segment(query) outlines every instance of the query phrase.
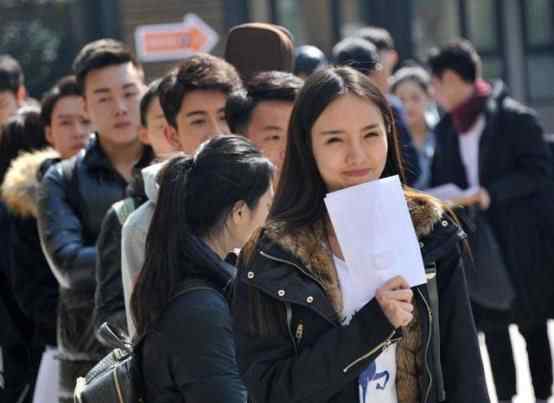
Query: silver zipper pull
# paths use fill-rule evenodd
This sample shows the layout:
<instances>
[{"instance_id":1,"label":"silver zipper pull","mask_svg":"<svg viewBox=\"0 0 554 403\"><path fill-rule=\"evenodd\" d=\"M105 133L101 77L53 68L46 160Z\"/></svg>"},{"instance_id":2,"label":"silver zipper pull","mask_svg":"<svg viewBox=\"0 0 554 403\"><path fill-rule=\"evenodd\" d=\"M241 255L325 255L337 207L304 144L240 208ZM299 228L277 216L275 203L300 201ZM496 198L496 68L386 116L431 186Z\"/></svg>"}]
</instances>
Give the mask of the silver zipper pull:
<instances>
[{"instance_id":1,"label":"silver zipper pull","mask_svg":"<svg viewBox=\"0 0 554 403\"><path fill-rule=\"evenodd\" d=\"M298 341L299 343L303 336L304 328L303 322L300 322L297 327L296 329L295 336L297 343Z\"/></svg>"}]
</instances>

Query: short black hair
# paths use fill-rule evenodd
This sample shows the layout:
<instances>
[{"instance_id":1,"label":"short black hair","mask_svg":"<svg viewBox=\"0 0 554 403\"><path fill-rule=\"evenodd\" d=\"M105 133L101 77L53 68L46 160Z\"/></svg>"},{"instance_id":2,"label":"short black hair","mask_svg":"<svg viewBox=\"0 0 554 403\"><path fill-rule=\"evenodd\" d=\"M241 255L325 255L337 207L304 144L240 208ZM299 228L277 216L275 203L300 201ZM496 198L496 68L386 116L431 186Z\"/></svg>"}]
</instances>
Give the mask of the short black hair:
<instances>
[{"instance_id":1,"label":"short black hair","mask_svg":"<svg viewBox=\"0 0 554 403\"><path fill-rule=\"evenodd\" d=\"M472 44L468 40L461 39L450 42L442 48L433 48L429 53L427 61L433 75L440 78L446 70L451 70L460 76L465 82L472 83L476 81L481 76L481 62L480 58Z\"/></svg>"},{"instance_id":2,"label":"short black hair","mask_svg":"<svg viewBox=\"0 0 554 403\"><path fill-rule=\"evenodd\" d=\"M76 76L78 84L83 94L86 92L84 87L86 76L92 71L100 69L105 67L122 64L130 62L139 69L141 69L140 65L132 53L122 42L112 39L101 39L89 43L82 48L76 57L73 64L73 70Z\"/></svg>"},{"instance_id":3,"label":"short black hair","mask_svg":"<svg viewBox=\"0 0 554 403\"><path fill-rule=\"evenodd\" d=\"M82 94L76 80L76 76L70 75L72 76L67 76L59 80L43 97L41 103L41 117L42 121L45 126L50 126L53 111L58 101L62 98L68 96L82 96Z\"/></svg>"},{"instance_id":4,"label":"short black hair","mask_svg":"<svg viewBox=\"0 0 554 403\"><path fill-rule=\"evenodd\" d=\"M378 51L389 50L394 50L395 46L394 41L390 33L385 29L381 27L372 26L368 26L360 29L355 32L354 36L362 38L374 44Z\"/></svg>"},{"instance_id":5,"label":"short black hair","mask_svg":"<svg viewBox=\"0 0 554 403\"><path fill-rule=\"evenodd\" d=\"M161 106L167 121L172 127L177 128L177 118L183 99L187 93L197 90L213 90L223 92L226 96L241 89L242 87L242 82L235 68L230 64L221 58L207 54L199 53L187 59L177 68L172 71L161 80L159 94Z\"/></svg>"},{"instance_id":6,"label":"short black hair","mask_svg":"<svg viewBox=\"0 0 554 403\"><path fill-rule=\"evenodd\" d=\"M335 45L332 51L334 62L340 66L349 66L366 75L380 68L380 57L376 46L372 43L362 38L354 37L347 37Z\"/></svg>"},{"instance_id":7,"label":"short black hair","mask_svg":"<svg viewBox=\"0 0 554 403\"><path fill-rule=\"evenodd\" d=\"M21 67L17 60L11 56L7 54L2 54L0 57L0 91L9 91L16 94L19 89L24 83L24 75Z\"/></svg>"},{"instance_id":8,"label":"short black hair","mask_svg":"<svg viewBox=\"0 0 554 403\"><path fill-rule=\"evenodd\" d=\"M276 71L269 71L256 74L251 80L246 83L245 90L232 94L227 100L225 110L226 119L231 132L244 134L250 122L251 117L254 110L259 103L265 101L282 101L294 103L296 97L303 85L303 80L291 73Z\"/></svg>"},{"instance_id":9,"label":"short black hair","mask_svg":"<svg viewBox=\"0 0 554 403\"><path fill-rule=\"evenodd\" d=\"M316 47L311 45L303 45L295 49L295 54L294 75L303 75L307 77L315 71L320 69L326 67L328 63L327 58L323 52L323 51Z\"/></svg>"},{"instance_id":10,"label":"short black hair","mask_svg":"<svg viewBox=\"0 0 554 403\"><path fill-rule=\"evenodd\" d=\"M140 102L140 116L141 124L144 128L148 128L147 114L151 104L155 98L159 96L160 92L160 84L162 80L160 77L149 84L147 91L143 95Z\"/></svg>"},{"instance_id":11,"label":"short black hair","mask_svg":"<svg viewBox=\"0 0 554 403\"><path fill-rule=\"evenodd\" d=\"M12 161L22 152L42 149L48 146L45 130L40 115L40 110L33 107L23 107L14 115L10 117L0 129L0 183L3 182L4 177Z\"/></svg>"}]
</instances>

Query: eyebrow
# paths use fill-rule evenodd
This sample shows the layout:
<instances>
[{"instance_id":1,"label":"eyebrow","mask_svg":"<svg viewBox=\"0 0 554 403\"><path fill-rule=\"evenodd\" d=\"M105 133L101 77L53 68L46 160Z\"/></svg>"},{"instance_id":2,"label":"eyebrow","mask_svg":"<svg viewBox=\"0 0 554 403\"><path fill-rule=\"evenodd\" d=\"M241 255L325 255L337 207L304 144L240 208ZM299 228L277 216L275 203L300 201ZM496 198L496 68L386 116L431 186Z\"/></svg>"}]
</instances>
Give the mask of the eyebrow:
<instances>
[{"instance_id":1,"label":"eyebrow","mask_svg":"<svg viewBox=\"0 0 554 403\"><path fill-rule=\"evenodd\" d=\"M108 93L110 92L110 88L105 87L101 87L94 90L93 89L93 94L101 94ZM132 88L134 89L138 89L137 85L134 83L127 83L122 86L123 91L124 90L127 90Z\"/></svg>"},{"instance_id":2,"label":"eyebrow","mask_svg":"<svg viewBox=\"0 0 554 403\"><path fill-rule=\"evenodd\" d=\"M208 113L204 111L192 111L190 112L189 112L184 116L189 117L194 117L196 115L204 116Z\"/></svg>"},{"instance_id":3,"label":"eyebrow","mask_svg":"<svg viewBox=\"0 0 554 403\"><path fill-rule=\"evenodd\" d=\"M283 128L278 126L272 125L267 125L269 126L265 126L264 125L263 130L279 130L279 131L283 130Z\"/></svg>"},{"instance_id":4,"label":"eyebrow","mask_svg":"<svg viewBox=\"0 0 554 403\"><path fill-rule=\"evenodd\" d=\"M339 129L334 129L330 130L327 130L319 132L323 135L334 135L341 134L345 132L345 130ZM365 131L375 129L379 127L379 125L377 124L370 124L361 129L361 131Z\"/></svg>"},{"instance_id":5,"label":"eyebrow","mask_svg":"<svg viewBox=\"0 0 554 403\"><path fill-rule=\"evenodd\" d=\"M55 118L62 119L66 119L71 118L75 116L79 116L82 114L77 113L75 114L58 114L54 115Z\"/></svg>"}]
</instances>

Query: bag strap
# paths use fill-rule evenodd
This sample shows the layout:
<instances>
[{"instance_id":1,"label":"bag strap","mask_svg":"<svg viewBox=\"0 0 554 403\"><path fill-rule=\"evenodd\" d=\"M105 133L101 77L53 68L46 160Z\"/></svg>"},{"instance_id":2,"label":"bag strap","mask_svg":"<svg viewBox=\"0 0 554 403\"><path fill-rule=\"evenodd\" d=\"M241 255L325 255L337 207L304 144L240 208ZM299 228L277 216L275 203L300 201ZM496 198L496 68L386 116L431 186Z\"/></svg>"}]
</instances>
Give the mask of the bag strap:
<instances>
[{"instance_id":1,"label":"bag strap","mask_svg":"<svg viewBox=\"0 0 554 403\"><path fill-rule=\"evenodd\" d=\"M437 266L435 261L426 265L425 268L427 280L427 288L429 297L429 301L432 314L432 330L433 354L435 366L436 389L437 391L438 401L443 401L446 399L446 395L444 385L444 378L442 370L441 361L440 325L439 318L439 300L437 278Z\"/></svg>"},{"instance_id":2,"label":"bag strap","mask_svg":"<svg viewBox=\"0 0 554 403\"><path fill-rule=\"evenodd\" d=\"M130 197L115 203L113 207L116 214L119 222L122 227L129 215L135 211L136 207L134 198Z\"/></svg>"}]
</instances>

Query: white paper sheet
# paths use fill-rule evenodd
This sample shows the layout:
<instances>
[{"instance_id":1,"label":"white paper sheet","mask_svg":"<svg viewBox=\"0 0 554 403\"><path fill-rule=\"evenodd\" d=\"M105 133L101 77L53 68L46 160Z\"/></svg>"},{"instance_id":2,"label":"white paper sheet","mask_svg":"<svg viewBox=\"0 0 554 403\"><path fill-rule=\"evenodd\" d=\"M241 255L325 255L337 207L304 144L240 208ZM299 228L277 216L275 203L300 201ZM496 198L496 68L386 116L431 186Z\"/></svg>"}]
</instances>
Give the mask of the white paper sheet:
<instances>
[{"instance_id":1,"label":"white paper sheet","mask_svg":"<svg viewBox=\"0 0 554 403\"><path fill-rule=\"evenodd\" d=\"M327 208L346 262L349 268L358 279L359 286L364 288L367 297L366 302L373 298L377 289L394 276L402 275L412 287L426 282L425 270L419 245L398 175L352 187L328 194L325 199Z\"/></svg>"},{"instance_id":2,"label":"white paper sheet","mask_svg":"<svg viewBox=\"0 0 554 403\"><path fill-rule=\"evenodd\" d=\"M479 191L479 187L473 187L463 190L456 185L452 183L448 183L443 185L428 189L423 191L443 201L447 201L463 197L471 196Z\"/></svg>"}]
</instances>

